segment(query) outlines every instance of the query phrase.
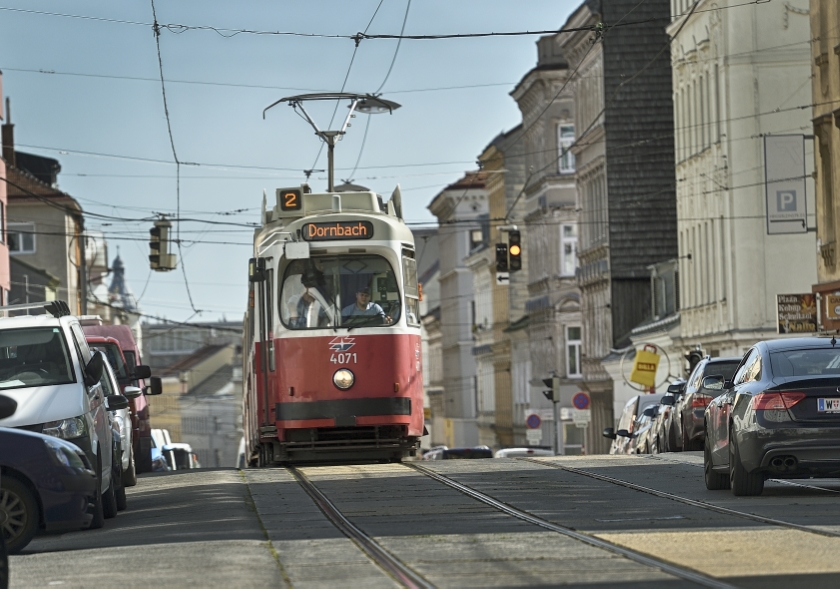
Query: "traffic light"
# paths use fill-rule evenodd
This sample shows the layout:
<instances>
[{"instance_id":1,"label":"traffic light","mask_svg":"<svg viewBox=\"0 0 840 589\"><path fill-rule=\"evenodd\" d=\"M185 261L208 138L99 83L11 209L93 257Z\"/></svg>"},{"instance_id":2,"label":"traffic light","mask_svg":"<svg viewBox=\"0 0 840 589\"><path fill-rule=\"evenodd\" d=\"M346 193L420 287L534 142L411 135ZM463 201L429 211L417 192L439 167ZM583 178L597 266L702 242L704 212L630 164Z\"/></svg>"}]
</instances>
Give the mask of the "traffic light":
<instances>
[{"instance_id":1,"label":"traffic light","mask_svg":"<svg viewBox=\"0 0 840 589\"><path fill-rule=\"evenodd\" d=\"M508 246L503 243L499 243L495 245L496 249L496 272L507 272L509 268L508 261Z\"/></svg>"},{"instance_id":2,"label":"traffic light","mask_svg":"<svg viewBox=\"0 0 840 589\"><path fill-rule=\"evenodd\" d=\"M521 242L521 236L519 230L509 231L508 239L509 269L511 272L521 270L522 266L521 255L522 251Z\"/></svg>"},{"instance_id":3,"label":"traffic light","mask_svg":"<svg viewBox=\"0 0 840 589\"><path fill-rule=\"evenodd\" d=\"M551 390L546 390L542 391L543 395L550 401L555 402L560 402L560 378L555 376L551 378L541 380L547 386L551 388Z\"/></svg>"},{"instance_id":4,"label":"traffic light","mask_svg":"<svg viewBox=\"0 0 840 589\"><path fill-rule=\"evenodd\" d=\"M151 269L158 271L167 271L175 269L176 265L176 256L169 253L169 231L171 227L171 223L165 219L154 222L154 226L150 231L150 252L149 259Z\"/></svg>"},{"instance_id":5,"label":"traffic light","mask_svg":"<svg viewBox=\"0 0 840 589\"><path fill-rule=\"evenodd\" d=\"M688 371L689 375L693 371L697 364L703 359L703 355L701 350L692 350L687 352L684 356L687 361L689 366Z\"/></svg>"}]
</instances>

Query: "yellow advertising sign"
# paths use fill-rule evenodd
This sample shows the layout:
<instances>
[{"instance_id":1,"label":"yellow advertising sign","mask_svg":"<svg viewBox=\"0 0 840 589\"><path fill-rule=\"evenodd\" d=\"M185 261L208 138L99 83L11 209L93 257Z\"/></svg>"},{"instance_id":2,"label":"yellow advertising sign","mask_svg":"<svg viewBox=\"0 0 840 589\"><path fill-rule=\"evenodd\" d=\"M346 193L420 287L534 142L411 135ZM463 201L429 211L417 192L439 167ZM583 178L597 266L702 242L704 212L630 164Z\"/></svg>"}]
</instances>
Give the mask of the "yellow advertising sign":
<instances>
[{"instance_id":1,"label":"yellow advertising sign","mask_svg":"<svg viewBox=\"0 0 840 589\"><path fill-rule=\"evenodd\" d=\"M660 359L660 355L656 353L656 347L651 345L646 345L643 349L636 352L633 367L629 379L630 381L646 387L651 387L655 386L655 378Z\"/></svg>"},{"instance_id":2,"label":"yellow advertising sign","mask_svg":"<svg viewBox=\"0 0 840 589\"><path fill-rule=\"evenodd\" d=\"M831 320L840 320L840 295L824 295L825 299L826 317Z\"/></svg>"}]
</instances>

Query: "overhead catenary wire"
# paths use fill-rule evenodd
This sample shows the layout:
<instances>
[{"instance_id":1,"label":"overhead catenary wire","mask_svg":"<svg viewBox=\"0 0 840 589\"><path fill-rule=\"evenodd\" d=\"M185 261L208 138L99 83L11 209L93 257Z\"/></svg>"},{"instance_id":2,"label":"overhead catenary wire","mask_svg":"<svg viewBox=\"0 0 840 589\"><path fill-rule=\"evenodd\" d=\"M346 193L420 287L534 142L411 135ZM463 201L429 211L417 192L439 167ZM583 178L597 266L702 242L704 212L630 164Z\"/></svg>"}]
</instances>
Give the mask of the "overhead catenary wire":
<instances>
[{"instance_id":1,"label":"overhead catenary wire","mask_svg":"<svg viewBox=\"0 0 840 589\"><path fill-rule=\"evenodd\" d=\"M230 38L240 35L281 36L352 40L357 45L364 40L391 40L396 39L423 40L474 39L482 38L527 36L594 31L595 27L591 26L541 30L532 30L466 33L398 35L390 34L369 34L365 31L352 34L333 34L287 31L275 31L252 29L235 29L205 25L190 25L178 23L161 24L156 21L151 23L117 19L7 7L0 7L0 11L16 12L37 15L96 21L106 23L150 27L176 34L181 34L188 31L212 31L225 38ZM707 12L733 9L749 5L767 3L772 0L751 0L737 4L711 7L697 12ZM657 17L612 25L616 27L638 26L655 22L667 22L673 19L669 17ZM675 15L673 20L683 18L685 14Z\"/></svg>"}]
</instances>

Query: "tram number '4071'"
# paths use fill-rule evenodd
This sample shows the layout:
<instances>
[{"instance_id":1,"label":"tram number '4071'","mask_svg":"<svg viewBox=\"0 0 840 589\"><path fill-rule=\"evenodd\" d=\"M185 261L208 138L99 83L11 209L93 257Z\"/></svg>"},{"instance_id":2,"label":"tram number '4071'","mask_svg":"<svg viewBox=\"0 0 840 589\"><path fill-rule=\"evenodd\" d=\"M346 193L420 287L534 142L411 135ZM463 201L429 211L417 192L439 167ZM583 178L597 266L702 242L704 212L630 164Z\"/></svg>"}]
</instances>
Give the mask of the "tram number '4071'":
<instances>
[{"instance_id":1,"label":"tram number '4071'","mask_svg":"<svg viewBox=\"0 0 840 589\"><path fill-rule=\"evenodd\" d=\"M339 353L337 354L332 354L330 358L330 362L334 364L344 364L357 363L357 353Z\"/></svg>"}]
</instances>

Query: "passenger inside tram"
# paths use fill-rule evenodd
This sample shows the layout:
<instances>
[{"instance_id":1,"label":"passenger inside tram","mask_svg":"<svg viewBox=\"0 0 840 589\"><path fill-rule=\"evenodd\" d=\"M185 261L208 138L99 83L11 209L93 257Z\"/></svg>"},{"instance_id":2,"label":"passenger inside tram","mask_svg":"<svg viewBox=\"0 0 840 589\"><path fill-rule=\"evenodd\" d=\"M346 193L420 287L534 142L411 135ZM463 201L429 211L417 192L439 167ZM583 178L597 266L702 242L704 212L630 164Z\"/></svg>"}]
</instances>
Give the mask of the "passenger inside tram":
<instances>
[{"instance_id":1,"label":"passenger inside tram","mask_svg":"<svg viewBox=\"0 0 840 589\"><path fill-rule=\"evenodd\" d=\"M285 271L280 294L281 319L284 325L290 329L334 328L340 326L351 327L391 325L399 320L401 308L397 277L386 259L376 255L342 255L291 261Z\"/></svg>"}]
</instances>

